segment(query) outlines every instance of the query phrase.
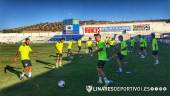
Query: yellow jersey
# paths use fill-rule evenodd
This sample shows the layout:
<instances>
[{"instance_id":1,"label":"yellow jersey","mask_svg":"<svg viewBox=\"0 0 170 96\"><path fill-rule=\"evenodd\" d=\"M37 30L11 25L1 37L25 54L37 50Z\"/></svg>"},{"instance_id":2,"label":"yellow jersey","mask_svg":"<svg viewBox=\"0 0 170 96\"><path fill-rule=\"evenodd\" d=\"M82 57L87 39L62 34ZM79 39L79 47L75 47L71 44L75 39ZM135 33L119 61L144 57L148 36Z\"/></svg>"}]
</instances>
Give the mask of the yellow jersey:
<instances>
[{"instance_id":1,"label":"yellow jersey","mask_svg":"<svg viewBox=\"0 0 170 96\"><path fill-rule=\"evenodd\" d=\"M82 40L80 38L77 43L78 43L78 46L82 46Z\"/></svg>"},{"instance_id":2,"label":"yellow jersey","mask_svg":"<svg viewBox=\"0 0 170 96\"><path fill-rule=\"evenodd\" d=\"M30 46L28 45L23 44L21 45L20 46L18 50L20 52L21 60L30 60L30 58L29 53L33 51L32 50Z\"/></svg>"},{"instance_id":3,"label":"yellow jersey","mask_svg":"<svg viewBox=\"0 0 170 96\"><path fill-rule=\"evenodd\" d=\"M112 40L112 38L109 42L110 45L113 46L115 45L115 40Z\"/></svg>"},{"instance_id":4,"label":"yellow jersey","mask_svg":"<svg viewBox=\"0 0 170 96\"><path fill-rule=\"evenodd\" d=\"M71 39L69 42L68 40L68 44L67 48L70 49L72 48L73 41Z\"/></svg>"},{"instance_id":5,"label":"yellow jersey","mask_svg":"<svg viewBox=\"0 0 170 96\"><path fill-rule=\"evenodd\" d=\"M86 41L86 45L87 47L91 47L92 46L92 42L93 41L90 40Z\"/></svg>"},{"instance_id":6,"label":"yellow jersey","mask_svg":"<svg viewBox=\"0 0 170 96\"><path fill-rule=\"evenodd\" d=\"M56 53L62 53L63 51L63 46L64 44L60 42L57 42L55 46L56 50Z\"/></svg>"}]
</instances>

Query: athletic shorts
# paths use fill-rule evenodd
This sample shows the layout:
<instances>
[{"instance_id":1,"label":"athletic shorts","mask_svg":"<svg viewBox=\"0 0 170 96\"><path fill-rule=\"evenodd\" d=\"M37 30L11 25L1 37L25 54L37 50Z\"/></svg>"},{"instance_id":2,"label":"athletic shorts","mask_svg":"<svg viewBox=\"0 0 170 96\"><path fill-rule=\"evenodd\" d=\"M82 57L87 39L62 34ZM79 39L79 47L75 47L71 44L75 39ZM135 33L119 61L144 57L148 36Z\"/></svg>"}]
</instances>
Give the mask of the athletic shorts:
<instances>
[{"instance_id":1,"label":"athletic shorts","mask_svg":"<svg viewBox=\"0 0 170 96\"><path fill-rule=\"evenodd\" d=\"M78 49L81 50L81 46L78 46Z\"/></svg>"},{"instance_id":2,"label":"athletic shorts","mask_svg":"<svg viewBox=\"0 0 170 96\"><path fill-rule=\"evenodd\" d=\"M88 47L89 50L92 50L92 47Z\"/></svg>"},{"instance_id":3,"label":"athletic shorts","mask_svg":"<svg viewBox=\"0 0 170 96\"><path fill-rule=\"evenodd\" d=\"M142 52L145 48L144 47L140 47L140 49Z\"/></svg>"},{"instance_id":4,"label":"athletic shorts","mask_svg":"<svg viewBox=\"0 0 170 96\"><path fill-rule=\"evenodd\" d=\"M116 51L116 46L111 45L110 48L111 46L111 50Z\"/></svg>"},{"instance_id":5,"label":"athletic shorts","mask_svg":"<svg viewBox=\"0 0 170 96\"><path fill-rule=\"evenodd\" d=\"M133 47L135 46L130 46L131 49L135 48Z\"/></svg>"},{"instance_id":6,"label":"athletic shorts","mask_svg":"<svg viewBox=\"0 0 170 96\"><path fill-rule=\"evenodd\" d=\"M56 56L60 56L61 58L62 54L63 53L56 53Z\"/></svg>"},{"instance_id":7,"label":"athletic shorts","mask_svg":"<svg viewBox=\"0 0 170 96\"><path fill-rule=\"evenodd\" d=\"M157 54L158 56L158 51L152 51L152 55L156 56Z\"/></svg>"},{"instance_id":8,"label":"athletic shorts","mask_svg":"<svg viewBox=\"0 0 170 96\"><path fill-rule=\"evenodd\" d=\"M70 50L72 49L68 49L68 52L72 51Z\"/></svg>"},{"instance_id":9,"label":"athletic shorts","mask_svg":"<svg viewBox=\"0 0 170 96\"><path fill-rule=\"evenodd\" d=\"M106 61L100 60L99 59L96 67L99 68L103 68Z\"/></svg>"},{"instance_id":10,"label":"athletic shorts","mask_svg":"<svg viewBox=\"0 0 170 96\"><path fill-rule=\"evenodd\" d=\"M32 66L31 61L32 60L21 60L21 62L23 65L23 67L27 67Z\"/></svg>"},{"instance_id":11,"label":"athletic shorts","mask_svg":"<svg viewBox=\"0 0 170 96\"><path fill-rule=\"evenodd\" d=\"M121 60L126 56L124 55L123 55L120 53L118 53L117 56L118 59Z\"/></svg>"}]
</instances>

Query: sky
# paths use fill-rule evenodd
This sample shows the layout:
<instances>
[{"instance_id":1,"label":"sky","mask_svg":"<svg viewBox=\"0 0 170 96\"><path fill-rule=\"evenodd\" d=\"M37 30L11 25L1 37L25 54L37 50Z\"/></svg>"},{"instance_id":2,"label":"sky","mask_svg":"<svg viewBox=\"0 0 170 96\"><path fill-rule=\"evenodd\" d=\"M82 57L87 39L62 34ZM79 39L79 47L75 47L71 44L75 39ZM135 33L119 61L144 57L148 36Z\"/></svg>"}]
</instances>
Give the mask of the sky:
<instances>
[{"instance_id":1,"label":"sky","mask_svg":"<svg viewBox=\"0 0 170 96\"><path fill-rule=\"evenodd\" d=\"M72 18L82 20L101 20L118 21L139 20L160 19L170 19L170 0L0 0L0 29L13 28L31 25L34 24L42 23L47 22L54 22L61 21L64 19L68 19Z\"/></svg>"}]
</instances>

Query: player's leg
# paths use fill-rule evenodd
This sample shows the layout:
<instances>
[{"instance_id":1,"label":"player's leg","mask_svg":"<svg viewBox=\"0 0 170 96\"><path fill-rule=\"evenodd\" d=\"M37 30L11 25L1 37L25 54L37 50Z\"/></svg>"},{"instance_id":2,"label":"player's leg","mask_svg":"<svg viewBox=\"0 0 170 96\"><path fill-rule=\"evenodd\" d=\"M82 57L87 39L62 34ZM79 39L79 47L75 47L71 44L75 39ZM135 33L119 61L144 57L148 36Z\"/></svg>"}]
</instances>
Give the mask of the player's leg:
<instances>
[{"instance_id":1,"label":"player's leg","mask_svg":"<svg viewBox=\"0 0 170 96\"><path fill-rule=\"evenodd\" d=\"M97 67L96 70L97 68L98 78L98 83L101 84L103 83L102 78L101 71L100 73L100 68Z\"/></svg>"},{"instance_id":2,"label":"player's leg","mask_svg":"<svg viewBox=\"0 0 170 96\"><path fill-rule=\"evenodd\" d=\"M78 54L80 54L81 46L78 46Z\"/></svg>"},{"instance_id":3,"label":"player's leg","mask_svg":"<svg viewBox=\"0 0 170 96\"><path fill-rule=\"evenodd\" d=\"M88 47L88 53L90 56L90 47Z\"/></svg>"},{"instance_id":4,"label":"player's leg","mask_svg":"<svg viewBox=\"0 0 170 96\"><path fill-rule=\"evenodd\" d=\"M90 55L93 56L93 49L94 48L90 47Z\"/></svg>"},{"instance_id":5,"label":"player's leg","mask_svg":"<svg viewBox=\"0 0 170 96\"><path fill-rule=\"evenodd\" d=\"M68 48L67 52L67 56L69 56L69 54L70 50Z\"/></svg>"},{"instance_id":6,"label":"player's leg","mask_svg":"<svg viewBox=\"0 0 170 96\"><path fill-rule=\"evenodd\" d=\"M104 80L106 86L110 83L107 81L109 81L106 76L104 72L103 67L105 65L102 65L101 69L100 67L100 72L103 80Z\"/></svg>"},{"instance_id":7,"label":"player's leg","mask_svg":"<svg viewBox=\"0 0 170 96\"><path fill-rule=\"evenodd\" d=\"M130 51L128 52L133 52L134 49L133 46L130 46Z\"/></svg>"},{"instance_id":8,"label":"player's leg","mask_svg":"<svg viewBox=\"0 0 170 96\"><path fill-rule=\"evenodd\" d=\"M147 47L144 47L144 55L147 56Z\"/></svg>"},{"instance_id":9,"label":"player's leg","mask_svg":"<svg viewBox=\"0 0 170 96\"><path fill-rule=\"evenodd\" d=\"M30 60L27 60L28 64L27 69L27 76L30 78L32 75L32 65Z\"/></svg>"},{"instance_id":10,"label":"player's leg","mask_svg":"<svg viewBox=\"0 0 170 96\"><path fill-rule=\"evenodd\" d=\"M20 75L20 79L23 80L25 75L27 71L26 72L27 68L25 67L24 67L23 71Z\"/></svg>"},{"instance_id":11,"label":"player's leg","mask_svg":"<svg viewBox=\"0 0 170 96\"><path fill-rule=\"evenodd\" d=\"M97 76L99 76L99 81L97 82L102 83L103 83L102 80L104 80L104 81L107 86L109 82L108 81L107 77L106 77L103 69L104 67L105 61L103 61L99 60L97 66L98 73L101 73Z\"/></svg>"},{"instance_id":12,"label":"player's leg","mask_svg":"<svg viewBox=\"0 0 170 96\"><path fill-rule=\"evenodd\" d=\"M71 49L68 49L68 51L67 56L71 56Z\"/></svg>"},{"instance_id":13,"label":"player's leg","mask_svg":"<svg viewBox=\"0 0 170 96\"><path fill-rule=\"evenodd\" d=\"M59 59L59 66L62 67L63 65L62 66L62 61L63 59L62 54L60 54Z\"/></svg>"},{"instance_id":14,"label":"player's leg","mask_svg":"<svg viewBox=\"0 0 170 96\"><path fill-rule=\"evenodd\" d=\"M152 55L155 60L155 63L153 64L159 64L159 60L158 51L154 51L153 50Z\"/></svg>"},{"instance_id":15,"label":"player's leg","mask_svg":"<svg viewBox=\"0 0 170 96\"><path fill-rule=\"evenodd\" d=\"M101 72L101 68L102 62L103 61L99 60L96 67L98 75L98 83L102 84L103 83L102 78L103 78Z\"/></svg>"},{"instance_id":16,"label":"player's leg","mask_svg":"<svg viewBox=\"0 0 170 96\"><path fill-rule=\"evenodd\" d=\"M56 68L60 67L59 66L59 62L60 58L59 59L59 54L55 54L57 55L56 60Z\"/></svg>"},{"instance_id":17,"label":"player's leg","mask_svg":"<svg viewBox=\"0 0 170 96\"><path fill-rule=\"evenodd\" d=\"M31 78L32 76L32 66L28 66L28 77Z\"/></svg>"},{"instance_id":18,"label":"player's leg","mask_svg":"<svg viewBox=\"0 0 170 96\"><path fill-rule=\"evenodd\" d=\"M20 79L23 80L25 75L28 71L26 70L28 70L27 65L27 64L26 60L22 60L21 62L23 66L23 71L20 75Z\"/></svg>"},{"instance_id":19,"label":"player's leg","mask_svg":"<svg viewBox=\"0 0 170 96\"><path fill-rule=\"evenodd\" d=\"M122 57L124 56L120 53L117 54L117 60L116 58L118 65L118 72L122 72L123 70L122 65L122 61L124 57Z\"/></svg>"},{"instance_id":20,"label":"player's leg","mask_svg":"<svg viewBox=\"0 0 170 96\"><path fill-rule=\"evenodd\" d=\"M144 51L144 47L140 47L140 56L141 58L145 58Z\"/></svg>"}]
</instances>

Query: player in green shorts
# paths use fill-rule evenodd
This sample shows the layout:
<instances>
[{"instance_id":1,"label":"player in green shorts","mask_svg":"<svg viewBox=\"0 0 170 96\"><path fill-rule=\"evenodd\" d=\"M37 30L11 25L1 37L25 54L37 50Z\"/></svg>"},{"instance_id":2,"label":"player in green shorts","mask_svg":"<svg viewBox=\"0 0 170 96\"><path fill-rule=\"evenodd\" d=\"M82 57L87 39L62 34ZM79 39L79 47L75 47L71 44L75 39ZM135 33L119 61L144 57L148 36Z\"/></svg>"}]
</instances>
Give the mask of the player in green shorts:
<instances>
[{"instance_id":1,"label":"player in green shorts","mask_svg":"<svg viewBox=\"0 0 170 96\"><path fill-rule=\"evenodd\" d=\"M107 85L110 83L106 76L105 77L104 69L103 69L106 62L108 58L107 57L106 46L105 42L101 40L101 35L100 34L96 34L94 35L95 37L96 42L98 42L97 45L98 49L95 51L98 52L98 63L96 67L97 67L97 71L99 79L98 83L102 84L104 80L106 86Z\"/></svg>"},{"instance_id":2,"label":"player in green shorts","mask_svg":"<svg viewBox=\"0 0 170 96\"><path fill-rule=\"evenodd\" d=\"M117 54L117 61L119 68L118 67L118 72L123 72L122 65L123 60L128 54L128 47L126 41L123 40L123 36L121 34L118 38L120 42L119 50Z\"/></svg>"},{"instance_id":3,"label":"player in green shorts","mask_svg":"<svg viewBox=\"0 0 170 96\"><path fill-rule=\"evenodd\" d=\"M151 34L152 38L152 54L155 60L155 63L153 64L159 64L158 52L159 50L157 39L155 38L155 34L153 33Z\"/></svg>"}]
</instances>

